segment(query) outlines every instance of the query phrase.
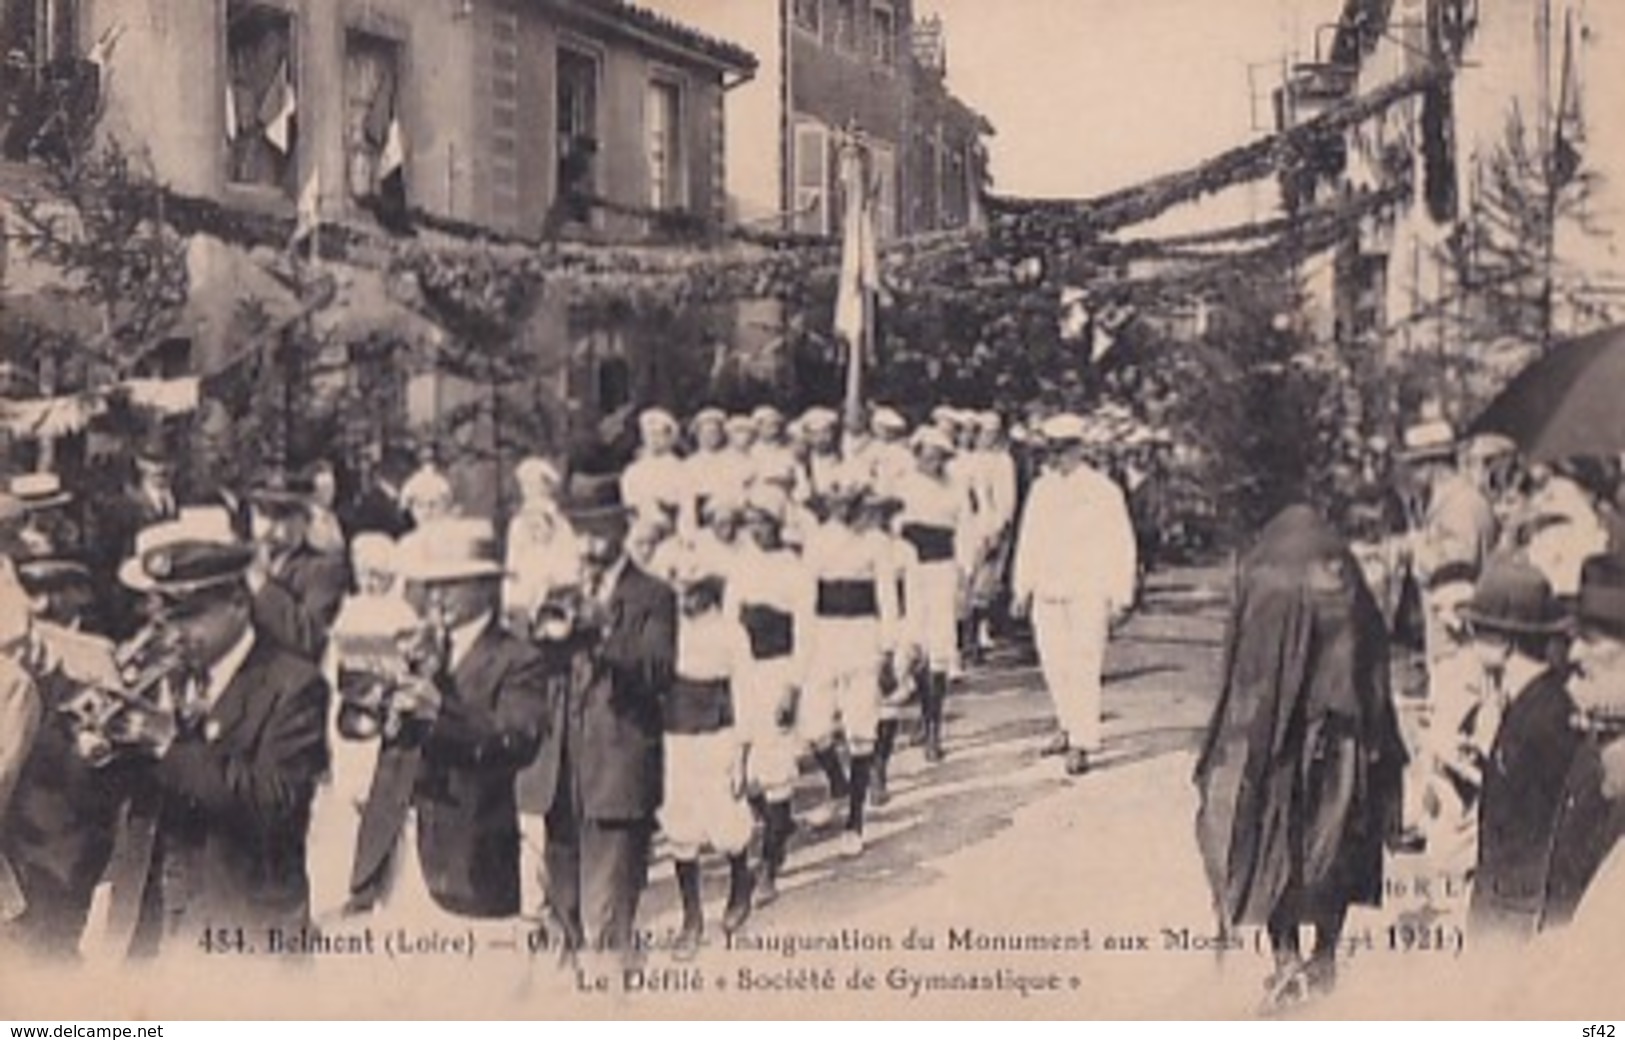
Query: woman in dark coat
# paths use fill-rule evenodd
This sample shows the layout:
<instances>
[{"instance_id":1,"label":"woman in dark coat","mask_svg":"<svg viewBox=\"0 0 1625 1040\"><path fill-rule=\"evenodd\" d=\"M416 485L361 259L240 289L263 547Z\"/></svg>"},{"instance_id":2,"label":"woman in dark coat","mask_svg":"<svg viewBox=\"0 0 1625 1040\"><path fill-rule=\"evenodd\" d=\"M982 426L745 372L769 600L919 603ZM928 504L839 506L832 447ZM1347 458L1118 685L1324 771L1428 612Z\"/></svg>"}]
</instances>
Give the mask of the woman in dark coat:
<instances>
[{"instance_id":1,"label":"woman in dark coat","mask_svg":"<svg viewBox=\"0 0 1625 1040\"><path fill-rule=\"evenodd\" d=\"M1277 966L1268 983L1271 1005L1325 991L1333 985L1336 948L1349 905L1380 902L1384 842L1398 820L1400 774L1406 761L1388 691L1387 638L1381 615L1345 542L1311 509L1294 505L1275 518L1241 562L1227 644L1220 697L1194 774L1201 798L1196 831L1222 929L1261 925L1268 929ZM1307 962L1300 955L1298 933L1304 923L1316 926L1316 944Z\"/></svg>"}]
</instances>

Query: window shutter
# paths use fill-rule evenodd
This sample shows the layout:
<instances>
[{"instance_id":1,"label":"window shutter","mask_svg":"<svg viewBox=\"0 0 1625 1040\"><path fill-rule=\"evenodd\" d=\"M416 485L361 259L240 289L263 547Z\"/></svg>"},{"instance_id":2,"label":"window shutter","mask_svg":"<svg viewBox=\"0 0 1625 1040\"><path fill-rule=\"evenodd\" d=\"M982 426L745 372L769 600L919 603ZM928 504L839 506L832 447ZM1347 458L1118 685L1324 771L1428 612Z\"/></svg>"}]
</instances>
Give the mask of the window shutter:
<instances>
[{"instance_id":1,"label":"window shutter","mask_svg":"<svg viewBox=\"0 0 1625 1040\"><path fill-rule=\"evenodd\" d=\"M795 196L796 224L799 231L812 234L829 234L829 149L827 132L823 126L814 122L803 122L796 125L795 138L796 191Z\"/></svg>"},{"instance_id":2,"label":"window shutter","mask_svg":"<svg viewBox=\"0 0 1625 1040\"><path fill-rule=\"evenodd\" d=\"M520 19L517 9L504 4L493 11L490 54L491 96L492 100L490 146L491 194L490 206L494 222L512 227L519 219L519 139L518 124Z\"/></svg>"}]
</instances>

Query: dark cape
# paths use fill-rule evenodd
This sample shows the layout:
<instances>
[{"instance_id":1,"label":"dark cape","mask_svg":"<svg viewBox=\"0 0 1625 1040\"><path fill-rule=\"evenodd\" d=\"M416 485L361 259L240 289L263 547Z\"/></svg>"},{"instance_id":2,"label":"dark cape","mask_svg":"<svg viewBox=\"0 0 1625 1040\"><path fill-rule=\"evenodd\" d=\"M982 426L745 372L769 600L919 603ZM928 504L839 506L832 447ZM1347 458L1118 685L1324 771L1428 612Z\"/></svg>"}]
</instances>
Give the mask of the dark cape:
<instances>
[{"instance_id":1,"label":"dark cape","mask_svg":"<svg viewBox=\"0 0 1625 1040\"><path fill-rule=\"evenodd\" d=\"M1389 693L1387 633L1379 610L1347 546L1312 510L1298 505L1276 516L1240 564L1225 649L1220 695L1194 773L1200 796L1196 833L1216 908L1223 926L1265 925L1284 906L1333 908L1380 902L1384 841L1397 825L1401 776L1406 759ZM1309 586L1310 565L1323 560L1343 561L1345 592L1316 592Z\"/></svg>"}]
</instances>

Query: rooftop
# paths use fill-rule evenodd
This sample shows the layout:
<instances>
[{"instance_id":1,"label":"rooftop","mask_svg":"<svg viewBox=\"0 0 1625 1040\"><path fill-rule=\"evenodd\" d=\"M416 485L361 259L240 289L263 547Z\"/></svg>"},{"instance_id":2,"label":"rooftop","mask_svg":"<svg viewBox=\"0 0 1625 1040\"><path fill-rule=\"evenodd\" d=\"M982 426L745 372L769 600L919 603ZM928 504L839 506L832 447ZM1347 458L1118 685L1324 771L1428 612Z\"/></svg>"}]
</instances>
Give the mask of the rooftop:
<instances>
[{"instance_id":1,"label":"rooftop","mask_svg":"<svg viewBox=\"0 0 1625 1040\"><path fill-rule=\"evenodd\" d=\"M563 9L616 22L707 59L722 68L752 73L759 65L756 56L742 46L708 34L654 11L625 0L553 0Z\"/></svg>"}]
</instances>

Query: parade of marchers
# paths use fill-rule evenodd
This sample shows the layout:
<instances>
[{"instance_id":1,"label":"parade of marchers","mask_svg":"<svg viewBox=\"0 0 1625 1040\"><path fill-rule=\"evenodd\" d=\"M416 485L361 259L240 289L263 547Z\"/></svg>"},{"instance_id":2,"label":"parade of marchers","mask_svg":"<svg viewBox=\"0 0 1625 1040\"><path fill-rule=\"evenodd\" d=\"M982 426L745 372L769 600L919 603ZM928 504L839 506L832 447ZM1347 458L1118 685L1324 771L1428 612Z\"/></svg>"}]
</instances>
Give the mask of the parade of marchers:
<instances>
[{"instance_id":1,"label":"parade of marchers","mask_svg":"<svg viewBox=\"0 0 1625 1040\"><path fill-rule=\"evenodd\" d=\"M1148 437L1105 450L1090 420L1064 413L1013 431L998 414L939 407L912 424L894 408L811 409L790 421L769 405L748 414L642 412L637 458L619 469L527 458L512 471L522 502L503 525L463 508L432 450L385 457L371 486L338 496L333 465L273 466L250 484L187 501L162 449L137 445L128 488L79 503L46 473L16 478L4 498L7 747L3 852L6 947L44 958L353 953L400 929L585 955L635 960L656 947L689 957L773 902L791 842L833 842L841 857L862 857L868 816L887 807L893 757L917 754L929 768L953 754L945 703L1019 617L1037 638L1061 727L1043 747L1064 774L1084 776L1101 745L1101 662L1109 632L1133 607L1138 575L1135 533L1121 488L1094 465L1157 449ZM652 861L670 862L682 900L681 928L652 942L638 915ZM726 860L729 892L720 920L706 920L699 884L704 856ZM1082 554L1065 537L1081 525L1099 533Z\"/></svg>"},{"instance_id":2,"label":"parade of marchers","mask_svg":"<svg viewBox=\"0 0 1625 1040\"><path fill-rule=\"evenodd\" d=\"M1101 665L1108 639L1135 606L1148 562L1118 474L1156 439L1113 442L1089 416L1056 413L1029 425L941 406L911 421L894 408L812 409L791 420L767 405L750 414L641 412L637 457L621 469L527 458L512 473L523 500L504 525L464 510L432 450L387 459L374 485L340 500L329 464L269 470L248 487L184 503L161 452L139 453L128 489L87 507L93 538L64 520L72 497L40 473L15 479L4 498L5 825L0 842L7 947L40 957L186 957L203 944L290 956L364 952L372 935L463 951L529 934L537 947L634 971L650 951L639 906L655 863L674 874L682 921L661 952L845 949L840 938L750 932L751 915L774 902L791 843L830 842L841 857L864 857L867 820L887 807L890 766L905 754L930 771L956 753L945 705L997 643L1032 638L1058 724L1036 750L1070 778L1087 777L1101 748ZM1460 435L1435 414L1412 424L1394 451L1374 444L1367 491L1338 522L1308 504L1285 508L1237 558L1218 700L1194 772L1201 803L1195 824L1216 913L1205 948L1238 948L1237 929L1264 928L1275 959L1265 1006L1288 1007L1331 991L1349 907L1381 902L1383 858L1426 853L1456 870L1471 942L1519 944L1573 924L1604 920L1623 892L1618 857L1625 677L1625 583L1616 462L1530 462L1501 434ZM969 952L1089 949L1090 934L1004 935L967 928L952 933ZM727 894L718 919L707 919L700 878L710 856L726 864Z\"/></svg>"}]
</instances>

